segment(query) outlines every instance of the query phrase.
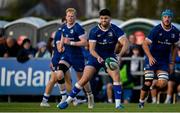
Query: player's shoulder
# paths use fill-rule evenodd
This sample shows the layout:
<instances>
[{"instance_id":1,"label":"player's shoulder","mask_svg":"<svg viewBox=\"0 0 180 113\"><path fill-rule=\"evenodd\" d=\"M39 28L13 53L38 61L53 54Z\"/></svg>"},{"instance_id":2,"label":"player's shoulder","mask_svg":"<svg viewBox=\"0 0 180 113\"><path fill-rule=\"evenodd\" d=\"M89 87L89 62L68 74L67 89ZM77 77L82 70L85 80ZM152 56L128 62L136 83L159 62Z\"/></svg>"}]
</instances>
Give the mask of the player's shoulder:
<instances>
[{"instance_id":1,"label":"player's shoulder","mask_svg":"<svg viewBox=\"0 0 180 113\"><path fill-rule=\"evenodd\" d=\"M67 24L65 23L61 25L60 26L58 29L58 30L62 30L63 28L67 27Z\"/></svg>"},{"instance_id":2,"label":"player's shoulder","mask_svg":"<svg viewBox=\"0 0 180 113\"><path fill-rule=\"evenodd\" d=\"M163 29L161 25L162 24L157 24L159 25L154 26L151 31L152 33L153 31L153 33L162 31Z\"/></svg>"},{"instance_id":3,"label":"player's shoulder","mask_svg":"<svg viewBox=\"0 0 180 113\"><path fill-rule=\"evenodd\" d=\"M158 30L162 29L162 25L160 24L159 24L153 27L155 28L152 28Z\"/></svg>"},{"instance_id":4,"label":"player's shoulder","mask_svg":"<svg viewBox=\"0 0 180 113\"><path fill-rule=\"evenodd\" d=\"M100 30L99 26L97 25L95 26L89 31L94 33Z\"/></svg>"},{"instance_id":5,"label":"player's shoulder","mask_svg":"<svg viewBox=\"0 0 180 113\"><path fill-rule=\"evenodd\" d=\"M73 27L73 28L75 31L84 30L84 29L80 24L76 22Z\"/></svg>"},{"instance_id":6,"label":"player's shoulder","mask_svg":"<svg viewBox=\"0 0 180 113\"><path fill-rule=\"evenodd\" d=\"M172 30L174 30L176 32L180 32L178 28L174 25L172 23Z\"/></svg>"},{"instance_id":7,"label":"player's shoulder","mask_svg":"<svg viewBox=\"0 0 180 113\"><path fill-rule=\"evenodd\" d=\"M78 27L83 27L78 23L76 22L74 25L74 26L80 28Z\"/></svg>"},{"instance_id":8,"label":"player's shoulder","mask_svg":"<svg viewBox=\"0 0 180 113\"><path fill-rule=\"evenodd\" d=\"M111 27L114 28L119 29L121 28L116 25L111 23Z\"/></svg>"}]
</instances>

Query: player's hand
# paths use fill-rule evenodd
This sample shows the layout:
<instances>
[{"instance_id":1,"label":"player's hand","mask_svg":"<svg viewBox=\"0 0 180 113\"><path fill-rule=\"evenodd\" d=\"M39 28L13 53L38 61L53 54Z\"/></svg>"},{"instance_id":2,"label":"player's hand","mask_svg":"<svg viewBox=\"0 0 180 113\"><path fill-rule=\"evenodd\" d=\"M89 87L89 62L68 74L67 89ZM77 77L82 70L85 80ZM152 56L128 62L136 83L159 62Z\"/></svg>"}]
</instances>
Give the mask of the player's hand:
<instances>
[{"instance_id":1,"label":"player's hand","mask_svg":"<svg viewBox=\"0 0 180 113\"><path fill-rule=\"evenodd\" d=\"M99 63L103 63L104 61L104 59L100 57L98 57L97 60Z\"/></svg>"},{"instance_id":2,"label":"player's hand","mask_svg":"<svg viewBox=\"0 0 180 113\"><path fill-rule=\"evenodd\" d=\"M65 48L59 43L61 42L57 43L57 48L60 53L63 52L64 52Z\"/></svg>"},{"instance_id":3,"label":"player's hand","mask_svg":"<svg viewBox=\"0 0 180 113\"><path fill-rule=\"evenodd\" d=\"M154 60L154 57L150 56L152 57L149 57L149 65L151 66L155 64L157 62L155 58Z\"/></svg>"}]
</instances>

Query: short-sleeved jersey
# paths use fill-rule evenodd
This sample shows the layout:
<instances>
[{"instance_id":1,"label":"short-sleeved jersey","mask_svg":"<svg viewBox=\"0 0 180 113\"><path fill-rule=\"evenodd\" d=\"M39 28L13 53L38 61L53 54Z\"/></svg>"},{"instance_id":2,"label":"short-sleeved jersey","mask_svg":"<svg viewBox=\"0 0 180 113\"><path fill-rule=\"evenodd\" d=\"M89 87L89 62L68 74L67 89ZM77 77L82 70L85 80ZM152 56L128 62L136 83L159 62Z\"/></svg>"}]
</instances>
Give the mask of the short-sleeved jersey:
<instances>
[{"instance_id":1,"label":"short-sleeved jersey","mask_svg":"<svg viewBox=\"0 0 180 113\"><path fill-rule=\"evenodd\" d=\"M62 28L62 33L65 38L69 38L71 42L72 41L76 41L74 42L80 41L79 37L83 35L85 35L85 30L77 23L76 23L71 27L70 28L66 25L65 24ZM83 55L81 47L74 46L68 45L65 44L65 52L66 52L72 55L76 54L77 55Z\"/></svg>"},{"instance_id":2,"label":"short-sleeved jersey","mask_svg":"<svg viewBox=\"0 0 180 113\"><path fill-rule=\"evenodd\" d=\"M180 37L180 33L178 29L174 26L172 25L170 30L165 30L162 26L162 24L158 24L160 25L155 26L152 30L148 36L148 39L151 40L150 51L153 57L158 61L162 61L168 63L169 63L169 56L170 58L171 49L172 45L173 45L178 42Z\"/></svg>"},{"instance_id":3,"label":"short-sleeved jersey","mask_svg":"<svg viewBox=\"0 0 180 113\"><path fill-rule=\"evenodd\" d=\"M102 58L106 58L112 56L114 56L115 53L114 52L116 44L121 37L125 34L120 28L113 24L112 23L109 29L105 31L101 29L99 25L95 26L90 32L89 37L89 41L92 42L96 42L96 45L95 50Z\"/></svg>"},{"instance_id":4,"label":"short-sleeved jersey","mask_svg":"<svg viewBox=\"0 0 180 113\"><path fill-rule=\"evenodd\" d=\"M55 34L53 45L53 51L52 60L51 58L52 63L54 66L58 64L60 59L61 59L62 53L59 52L57 48L57 44L61 39L61 28L59 28L57 32Z\"/></svg>"}]
</instances>

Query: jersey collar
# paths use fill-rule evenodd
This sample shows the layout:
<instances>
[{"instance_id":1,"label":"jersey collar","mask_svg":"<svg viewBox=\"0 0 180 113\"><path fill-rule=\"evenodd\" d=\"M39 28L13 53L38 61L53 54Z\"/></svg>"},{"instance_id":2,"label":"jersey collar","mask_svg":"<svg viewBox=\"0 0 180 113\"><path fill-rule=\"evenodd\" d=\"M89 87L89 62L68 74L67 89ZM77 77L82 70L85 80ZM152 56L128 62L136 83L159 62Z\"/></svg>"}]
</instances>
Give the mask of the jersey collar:
<instances>
[{"instance_id":1,"label":"jersey collar","mask_svg":"<svg viewBox=\"0 0 180 113\"><path fill-rule=\"evenodd\" d=\"M168 32L169 31L172 29L172 23L170 29L168 29L168 30L164 28L163 23L161 21L161 26L163 29L164 30Z\"/></svg>"}]
</instances>

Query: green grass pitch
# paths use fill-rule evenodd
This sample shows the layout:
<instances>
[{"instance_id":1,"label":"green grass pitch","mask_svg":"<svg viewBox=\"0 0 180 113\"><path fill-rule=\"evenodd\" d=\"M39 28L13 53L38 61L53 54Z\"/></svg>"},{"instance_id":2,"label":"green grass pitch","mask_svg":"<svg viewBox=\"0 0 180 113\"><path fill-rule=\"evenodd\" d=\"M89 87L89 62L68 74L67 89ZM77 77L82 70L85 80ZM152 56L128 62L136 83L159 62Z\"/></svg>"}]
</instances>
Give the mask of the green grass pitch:
<instances>
[{"instance_id":1,"label":"green grass pitch","mask_svg":"<svg viewBox=\"0 0 180 113\"><path fill-rule=\"evenodd\" d=\"M14 102L10 103L0 103L0 112L35 112L180 112L180 104L145 104L145 108L143 109L139 109L137 103L134 103L125 105L124 104L125 108L121 110L118 110L114 108L114 104L102 103L96 103L94 109L89 109L87 108L87 104L77 105L79 106L74 106L71 104L68 108L64 110L59 110L61 109L56 108L57 103L50 103L51 107L48 108L42 107L39 106L40 103L17 103Z\"/></svg>"}]
</instances>

